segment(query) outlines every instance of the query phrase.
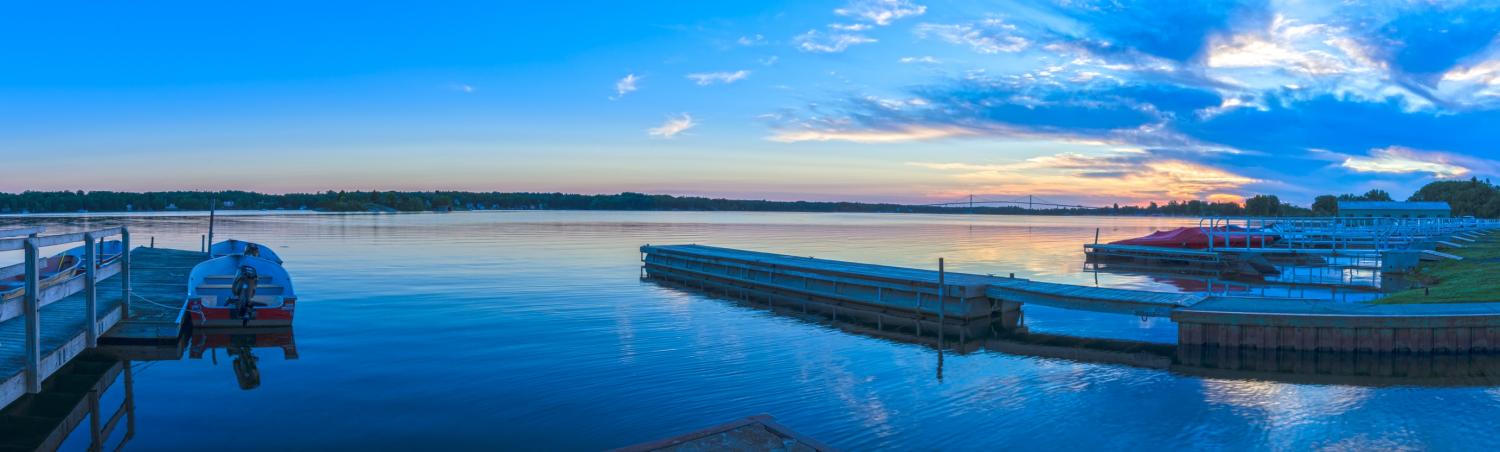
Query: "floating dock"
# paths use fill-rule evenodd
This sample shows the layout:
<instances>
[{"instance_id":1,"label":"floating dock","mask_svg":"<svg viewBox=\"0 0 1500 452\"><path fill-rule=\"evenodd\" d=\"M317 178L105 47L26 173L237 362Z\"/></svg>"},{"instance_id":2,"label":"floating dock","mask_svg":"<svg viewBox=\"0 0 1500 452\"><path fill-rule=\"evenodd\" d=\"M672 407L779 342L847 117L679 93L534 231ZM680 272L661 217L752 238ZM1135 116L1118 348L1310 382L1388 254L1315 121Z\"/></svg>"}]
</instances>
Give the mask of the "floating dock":
<instances>
[{"instance_id":1,"label":"floating dock","mask_svg":"<svg viewBox=\"0 0 1500 452\"><path fill-rule=\"evenodd\" d=\"M762 414L743 419L660 440L615 449L614 452L695 451L727 450L741 451L829 452L837 450L809 437L799 434L776 422L771 415Z\"/></svg>"},{"instance_id":2,"label":"floating dock","mask_svg":"<svg viewBox=\"0 0 1500 452\"><path fill-rule=\"evenodd\" d=\"M180 343L183 326L187 270L205 258L203 253L167 249L137 248L109 264L60 284L36 290L28 290L25 296L0 302L0 408L27 394L38 394L42 389L44 381L79 355L102 344L170 345ZM42 237L0 238L0 251L25 249L28 260L35 261L41 247L83 243L91 244L112 236L120 236L125 249L129 249L129 233L124 227L104 230ZM0 275L20 275L35 272L24 263L0 269ZM91 269L92 256L80 268Z\"/></svg>"},{"instance_id":3,"label":"floating dock","mask_svg":"<svg viewBox=\"0 0 1500 452\"><path fill-rule=\"evenodd\" d=\"M695 245L642 246L645 277L671 280L684 285L822 303L850 312L873 312L882 325L887 317L911 319L920 331L922 323L941 325L944 332L973 320L999 321L999 327L1024 331L1020 309L1027 303L1060 308L1171 318L1179 327L1179 346L1242 348L1276 350L1420 353L1500 352L1500 302L1439 305L1386 305L1263 298L1217 296L1103 288L1041 282L1017 278L945 272L856 263Z\"/></svg>"}]
</instances>

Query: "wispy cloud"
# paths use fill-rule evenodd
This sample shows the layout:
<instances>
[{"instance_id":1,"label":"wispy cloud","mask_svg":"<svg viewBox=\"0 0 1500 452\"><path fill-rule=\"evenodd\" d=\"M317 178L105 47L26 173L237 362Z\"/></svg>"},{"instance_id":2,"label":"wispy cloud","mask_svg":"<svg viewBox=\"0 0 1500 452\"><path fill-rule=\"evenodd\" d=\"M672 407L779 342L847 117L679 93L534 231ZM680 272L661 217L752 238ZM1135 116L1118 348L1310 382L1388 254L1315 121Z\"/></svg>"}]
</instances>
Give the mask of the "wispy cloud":
<instances>
[{"instance_id":1,"label":"wispy cloud","mask_svg":"<svg viewBox=\"0 0 1500 452\"><path fill-rule=\"evenodd\" d=\"M899 59L899 62L905 64L938 64L942 62L938 59L931 56L922 56L920 57L903 57Z\"/></svg>"},{"instance_id":2,"label":"wispy cloud","mask_svg":"<svg viewBox=\"0 0 1500 452\"><path fill-rule=\"evenodd\" d=\"M633 74L628 74L616 82L615 87L617 93L616 96L611 97L611 100L617 100L624 97L627 94L637 90L637 83L641 79Z\"/></svg>"},{"instance_id":3,"label":"wispy cloud","mask_svg":"<svg viewBox=\"0 0 1500 452\"><path fill-rule=\"evenodd\" d=\"M805 52L820 53L837 53L846 51L850 46L877 42L877 40L860 34L835 32L831 33L822 33L816 30L811 30L794 38L794 42L797 48Z\"/></svg>"},{"instance_id":4,"label":"wispy cloud","mask_svg":"<svg viewBox=\"0 0 1500 452\"><path fill-rule=\"evenodd\" d=\"M987 54L1020 52L1030 46L1030 41L1016 33L1016 27L999 19L992 18L971 24L939 24L925 23L918 26L915 31L919 37L932 36L954 44L966 45L978 52Z\"/></svg>"},{"instance_id":5,"label":"wispy cloud","mask_svg":"<svg viewBox=\"0 0 1500 452\"><path fill-rule=\"evenodd\" d=\"M469 84L463 83L453 83L449 85L449 88L455 91L466 93L472 93L475 91L475 87Z\"/></svg>"},{"instance_id":6,"label":"wispy cloud","mask_svg":"<svg viewBox=\"0 0 1500 452\"><path fill-rule=\"evenodd\" d=\"M813 141L844 141L869 144L876 143L893 143L928 140L955 137L975 134L972 131L956 127L941 127L911 126L888 130L864 129L860 130L820 129L781 130L767 138L772 141L787 143Z\"/></svg>"},{"instance_id":7,"label":"wispy cloud","mask_svg":"<svg viewBox=\"0 0 1500 452\"><path fill-rule=\"evenodd\" d=\"M655 137L670 139L698 125L689 114L683 113L677 117L669 117L658 127L648 129L648 134Z\"/></svg>"},{"instance_id":8,"label":"wispy cloud","mask_svg":"<svg viewBox=\"0 0 1500 452\"><path fill-rule=\"evenodd\" d=\"M1456 161L1460 158L1445 153L1415 150L1397 146L1372 150L1367 157L1349 157L1342 162L1342 166L1356 172L1371 173L1404 174L1424 173L1436 178L1447 178L1461 176L1469 173L1470 169L1462 166Z\"/></svg>"},{"instance_id":9,"label":"wispy cloud","mask_svg":"<svg viewBox=\"0 0 1500 452\"><path fill-rule=\"evenodd\" d=\"M949 173L968 193L1057 195L1075 198L1100 198L1141 202L1174 199L1213 199L1226 200L1240 198L1238 192L1256 179L1204 164L1158 156L1148 152L1111 152L1102 154L1062 153L1037 157L1013 163L983 164L945 162L912 162L908 165Z\"/></svg>"},{"instance_id":10,"label":"wispy cloud","mask_svg":"<svg viewBox=\"0 0 1500 452\"><path fill-rule=\"evenodd\" d=\"M836 15L852 17L882 26L886 26L899 19L921 15L926 12L926 6L918 5L906 0L855 0L843 7L835 10Z\"/></svg>"},{"instance_id":11,"label":"wispy cloud","mask_svg":"<svg viewBox=\"0 0 1500 452\"><path fill-rule=\"evenodd\" d=\"M696 73L687 74L686 78L693 80L698 86L707 86L715 83L730 84L743 79L749 76L750 71L746 70L740 70L732 72L718 72Z\"/></svg>"},{"instance_id":12,"label":"wispy cloud","mask_svg":"<svg viewBox=\"0 0 1500 452\"><path fill-rule=\"evenodd\" d=\"M740 45L749 47L761 45L765 43L765 39L763 35L759 34L748 36L742 36L735 41Z\"/></svg>"}]
</instances>

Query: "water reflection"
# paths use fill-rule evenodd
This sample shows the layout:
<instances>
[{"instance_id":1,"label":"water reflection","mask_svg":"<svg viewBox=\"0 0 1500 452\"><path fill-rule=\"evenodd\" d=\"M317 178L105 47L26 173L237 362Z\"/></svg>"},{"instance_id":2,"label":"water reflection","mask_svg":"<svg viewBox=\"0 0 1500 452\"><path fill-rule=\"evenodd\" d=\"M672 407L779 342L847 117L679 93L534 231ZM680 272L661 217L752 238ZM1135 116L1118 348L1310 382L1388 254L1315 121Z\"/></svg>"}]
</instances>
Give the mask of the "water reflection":
<instances>
[{"instance_id":1,"label":"water reflection","mask_svg":"<svg viewBox=\"0 0 1500 452\"><path fill-rule=\"evenodd\" d=\"M1500 354L1433 354L1316 352L1209 347L1191 347L1140 341L1080 337L1029 332L1024 324L1002 321L949 322L940 328L931 320L918 321L880 312L783 297L726 285L688 283L657 277L645 277L647 281L683 292L693 293L862 336L918 345L935 351L936 380L943 380L945 354L1003 353L1010 355L1061 359L1083 363L1123 365L1209 379L1356 386L1500 386ZM1208 388L1238 388L1246 386L1220 382ZM1225 400L1241 399L1233 394L1221 394Z\"/></svg>"},{"instance_id":2,"label":"water reflection","mask_svg":"<svg viewBox=\"0 0 1500 452\"><path fill-rule=\"evenodd\" d=\"M255 349L279 348L285 360L296 360L298 356L293 333L290 328L270 329L219 330L206 333L195 333L190 341L189 356L193 359L203 359L205 352L209 354L209 359L214 365L218 365L218 349L224 349L225 356L231 359L230 365L233 370L238 386L241 390L251 390L259 387L261 383L261 376L258 364L260 358L256 356Z\"/></svg>"}]
</instances>

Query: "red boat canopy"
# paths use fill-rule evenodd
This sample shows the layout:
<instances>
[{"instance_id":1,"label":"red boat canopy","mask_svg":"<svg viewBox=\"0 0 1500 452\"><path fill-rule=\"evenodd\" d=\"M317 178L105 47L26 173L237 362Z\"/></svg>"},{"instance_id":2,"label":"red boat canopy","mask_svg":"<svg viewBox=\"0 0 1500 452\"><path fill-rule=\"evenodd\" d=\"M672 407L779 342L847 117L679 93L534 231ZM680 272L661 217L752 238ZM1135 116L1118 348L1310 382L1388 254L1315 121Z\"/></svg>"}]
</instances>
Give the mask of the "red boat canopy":
<instances>
[{"instance_id":1,"label":"red boat canopy","mask_svg":"<svg viewBox=\"0 0 1500 452\"><path fill-rule=\"evenodd\" d=\"M1209 237L1202 228L1194 227L1184 227L1166 231L1158 231L1146 236L1112 242L1110 244L1196 249L1204 249L1209 247ZM1229 238L1227 245L1223 237L1216 238L1218 246L1239 247L1249 247L1261 247L1263 241L1268 244L1275 241L1277 237L1273 235L1252 234L1250 235L1236 235Z\"/></svg>"}]
</instances>

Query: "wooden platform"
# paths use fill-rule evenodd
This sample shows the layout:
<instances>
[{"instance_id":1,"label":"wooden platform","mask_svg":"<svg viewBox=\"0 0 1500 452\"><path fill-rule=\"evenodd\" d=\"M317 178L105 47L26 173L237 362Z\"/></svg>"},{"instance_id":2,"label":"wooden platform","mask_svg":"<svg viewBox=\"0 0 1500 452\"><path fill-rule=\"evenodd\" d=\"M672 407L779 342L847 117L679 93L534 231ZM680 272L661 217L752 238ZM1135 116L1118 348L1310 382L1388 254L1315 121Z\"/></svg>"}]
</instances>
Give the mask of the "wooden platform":
<instances>
[{"instance_id":1,"label":"wooden platform","mask_svg":"<svg viewBox=\"0 0 1500 452\"><path fill-rule=\"evenodd\" d=\"M203 253L167 249L137 248L131 252L132 297L129 317L122 321L125 316L118 274L100 282L97 290L98 310L102 344L177 344L181 335L186 293L187 271L205 258ZM40 311L42 363L42 377L49 376L87 349L86 336L85 294L77 293L42 307ZM0 323L0 406L7 405L25 393L25 329L23 317L17 317Z\"/></svg>"},{"instance_id":2,"label":"wooden platform","mask_svg":"<svg viewBox=\"0 0 1500 452\"><path fill-rule=\"evenodd\" d=\"M101 336L100 343L104 345L164 345L177 344L186 321L185 308L187 277L193 267L207 258L201 252L158 248L137 248L132 253L132 298L128 317ZM118 297L118 284L113 286L112 296ZM106 292L101 290L101 297Z\"/></svg>"},{"instance_id":3,"label":"wooden platform","mask_svg":"<svg viewBox=\"0 0 1500 452\"><path fill-rule=\"evenodd\" d=\"M616 449L615 452L635 452L668 451L681 452L714 450L812 452L837 450L820 442L797 433L776 422L771 416L762 414L669 438Z\"/></svg>"},{"instance_id":4,"label":"wooden platform","mask_svg":"<svg viewBox=\"0 0 1500 452\"><path fill-rule=\"evenodd\" d=\"M914 311L923 315L936 314L938 307L936 303L938 272L934 271L791 256L697 245L642 246L647 272L671 272L678 280L686 277L713 278L750 287L755 286L862 304L883 309ZM1205 299L1204 295L1103 288L1041 282L1017 278L946 272L943 284L948 287L943 309L948 318L976 318L1007 310L1005 305L1032 304L1074 309L1164 317L1174 309L1193 305Z\"/></svg>"}]
</instances>

